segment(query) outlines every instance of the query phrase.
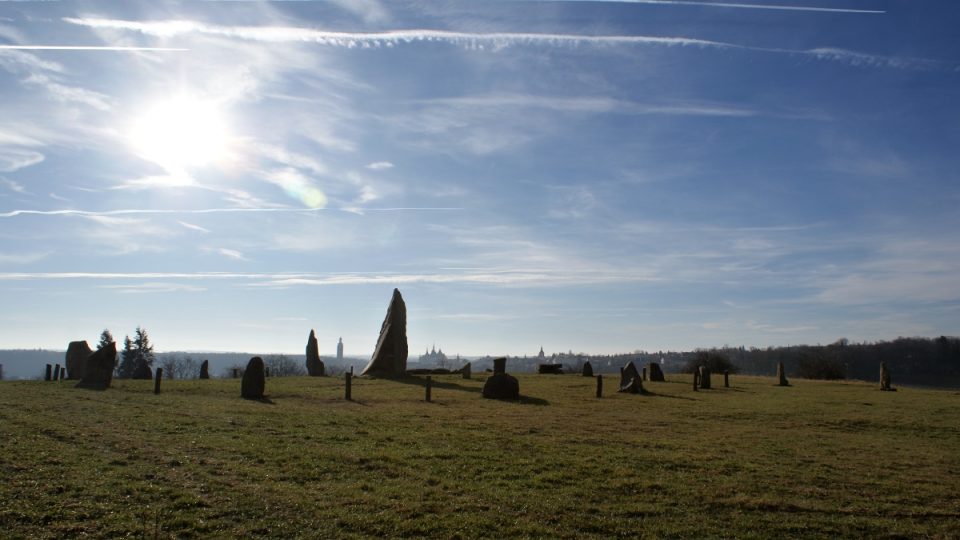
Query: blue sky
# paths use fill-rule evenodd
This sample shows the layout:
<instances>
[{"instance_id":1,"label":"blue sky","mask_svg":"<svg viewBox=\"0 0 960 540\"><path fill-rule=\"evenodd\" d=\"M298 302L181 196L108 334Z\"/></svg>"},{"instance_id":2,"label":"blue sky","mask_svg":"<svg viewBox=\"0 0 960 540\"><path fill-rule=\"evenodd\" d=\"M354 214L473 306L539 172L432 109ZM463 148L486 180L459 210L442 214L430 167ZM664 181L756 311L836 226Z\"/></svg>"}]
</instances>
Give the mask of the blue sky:
<instances>
[{"instance_id":1,"label":"blue sky","mask_svg":"<svg viewBox=\"0 0 960 540\"><path fill-rule=\"evenodd\" d=\"M570 350L597 353L736 345L756 346L889 339L902 335L956 335L960 316L960 157L960 35L955 30L960 10L953 2L882 1L682 2L230 2L226 3L0 2L0 348L64 348L72 339L94 340L105 326L119 336L147 327L158 349L301 352L313 327L326 354L343 335L347 355L371 353L392 288L399 287L407 302L411 351L436 344L451 354L530 354Z\"/></svg>"}]
</instances>

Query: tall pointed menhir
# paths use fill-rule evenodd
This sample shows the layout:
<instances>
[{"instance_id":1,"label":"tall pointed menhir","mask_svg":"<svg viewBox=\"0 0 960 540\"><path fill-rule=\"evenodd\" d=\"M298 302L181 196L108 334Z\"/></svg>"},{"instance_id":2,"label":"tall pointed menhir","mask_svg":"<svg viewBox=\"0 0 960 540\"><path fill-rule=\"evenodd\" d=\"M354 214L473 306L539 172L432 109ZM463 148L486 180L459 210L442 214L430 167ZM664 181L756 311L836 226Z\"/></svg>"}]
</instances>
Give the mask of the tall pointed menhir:
<instances>
[{"instance_id":1,"label":"tall pointed menhir","mask_svg":"<svg viewBox=\"0 0 960 540\"><path fill-rule=\"evenodd\" d=\"M313 330L311 330L308 338L308 342L306 348L306 366L309 376L325 376L325 368L324 364L320 358L318 347L318 341Z\"/></svg>"},{"instance_id":2,"label":"tall pointed menhir","mask_svg":"<svg viewBox=\"0 0 960 540\"><path fill-rule=\"evenodd\" d=\"M382 325L376 348L370 361L361 374L385 377L399 377L405 374L408 355L408 346L406 332L406 310L404 301L398 289L394 289L392 298Z\"/></svg>"}]
</instances>

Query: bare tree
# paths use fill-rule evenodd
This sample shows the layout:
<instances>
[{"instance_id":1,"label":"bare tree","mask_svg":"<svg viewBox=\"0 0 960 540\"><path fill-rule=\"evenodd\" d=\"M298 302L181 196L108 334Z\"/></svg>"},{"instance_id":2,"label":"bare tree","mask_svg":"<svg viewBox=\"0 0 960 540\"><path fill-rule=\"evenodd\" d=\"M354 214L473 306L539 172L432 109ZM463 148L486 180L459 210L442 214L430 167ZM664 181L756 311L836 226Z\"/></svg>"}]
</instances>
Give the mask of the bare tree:
<instances>
[{"instance_id":1,"label":"bare tree","mask_svg":"<svg viewBox=\"0 0 960 540\"><path fill-rule=\"evenodd\" d=\"M270 377L299 376L306 375L305 366L292 360L285 355L273 355L264 357L265 366L269 371Z\"/></svg>"}]
</instances>

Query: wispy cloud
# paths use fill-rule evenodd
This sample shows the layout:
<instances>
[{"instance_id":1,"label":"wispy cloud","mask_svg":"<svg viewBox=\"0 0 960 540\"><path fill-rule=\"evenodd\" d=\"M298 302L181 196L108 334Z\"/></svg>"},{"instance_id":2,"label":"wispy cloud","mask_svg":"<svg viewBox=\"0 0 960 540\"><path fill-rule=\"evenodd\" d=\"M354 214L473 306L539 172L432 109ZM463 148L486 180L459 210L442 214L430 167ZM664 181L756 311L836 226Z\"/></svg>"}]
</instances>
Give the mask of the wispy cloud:
<instances>
[{"instance_id":1,"label":"wispy cloud","mask_svg":"<svg viewBox=\"0 0 960 540\"><path fill-rule=\"evenodd\" d=\"M74 45L0 45L0 49L5 50L46 50L69 51L123 51L134 52L138 51L161 52L190 51L186 48L152 47L124 46L96 46Z\"/></svg>"},{"instance_id":2,"label":"wispy cloud","mask_svg":"<svg viewBox=\"0 0 960 540\"><path fill-rule=\"evenodd\" d=\"M367 165L366 164L366 168L373 170L385 170L393 168L394 164L390 162L386 161L377 161L379 162L374 162Z\"/></svg>"},{"instance_id":3,"label":"wispy cloud","mask_svg":"<svg viewBox=\"0 0 960 540\"><path fill-rule=\"evenodd\" d=\"M198 231L204 233L209 233L211 231L201 226L186 222L177 220L177 223L186 228L191 230Z\"/></svg>"},{"instance_id":4,"label":"wispy cloud","mask_svg":"<svg viewBox=\"0 0 960 540\"><path fill-rule=\"evenodd\" d=\"M640 103L604 97L557 97L541 95L519 94L496 94L450 98L441 98L420 102L426 104L470 108L482 107L499 108L511 107L545 109L559 112L574 113L607 113L649 115L720 116L744 117L758 115L757 111L745 108L716 104L692 102L654 103Z\"/></svg>"},{"instance_id":5,"label":"wispy cloud","mask_svg":"<svg viewBox=\"0 0 960 540\"><path fill-rule=\"evenodd\" d=\"M505 32L478 33L428 29L396 30L377 32L338 32L299 27L277 26L222 26L187 20L137 21L113 19L68 17L62 20L69 23L89 27L132 31L161 38L169 38L187 34L201 34L264 42L287 43L314 43L322 45L351 48L375 48L422 42L440 42L480 50L488 49L497 50L506 47L528 45L563 46L580 46L584 45L671 46L751 51L805 56L857 65L880 66L915 69L928 69L941 65L937 62L923 59L888 57L835 48L825 47L800 50L770 47L760 47L706 39L676 36L622 35L601 35L558 33Z\"/></svg>"},{"instance_id":6,"label":"wispy cloud","mask_svg":"<svg viewBox=\"0 0 960 540\"><path fill-rule=\"evenodd\" d=\"M248 260L243 253L237 250L225 248L220 248L215 251L220 254L228 258L235 260L242 261L246 261Z\"/></svg>"},{"instance_id":7,"label":"wispy cloud","mask_svg":"<svg viewBox=\"0 0 960 540\"><path fill-rule=\"evenodd\" d=\"M132 215L201 214L232 213L305 213L329 210L355 213L355 208L300 208L278 207L228 207L226 208L187 209L125 209L105 211L90 211L69 209L55 210L43 210L21 209L0 213L0 218L11 218L28 215L49 216L67 216L71 215L101 217ZM364 208L363 210L369 212L441 211L461 211L463 207L381 207L379 208Z\"/></svg>"},{"instance_id":8,"label":"wispy cloud","mask_svg":"<svg viewBox=\"0 0 960 540\"><path fill-rule=\"evenodd\" d=\"M45 158L43 154L34 150L12 147L0 147L0 172L13 172L42 162Z\"/></svg>"},{"instance_id":9,"label":"wispy cloud","mask_svg":"<svg viewBox=\"0 0 960 540\"><path fill-rule=\"evenodd\" d=\"M885 14L886 10L873 10L849 8L806 6L775 4L736 3L728 2L711 2L691 0L596 0L607 3L625 3L678 6L689 6L723 8L768 10L831 13L864 14Z\"/></svg>"},{"instance_id":10,"label":"wispy cloud","mask_svg":"<svg viewBox=\"0 0 960 540\"><path fill-rule=\"evenodd\" d=\"M28 264L46 258L51 253L47 252L41 253L30 253L18 254L0 253L0 264Z\"/></svg>"},{"instance_id":11,"label":"wispy cloud","mask_svg":"<svg viewBox=\"0 0 960 540\"><path fill-rule=\"evenodd\" d=\"M191 285L174 283L152 282L147 283L133 284L101 285L97 288L111 290L123 294L138 294L161 293L190 292L204 292L207 288Z\"/></svg>"},{"instance_id":12,"label":"wispy cloud","mask_svg":"<svg viewBox=\"0 0 960 540\"><path fill-rule=\"evenodd\" d=\"M11 191L21 194L29 194L29 192L20 184L12 180L0 176L0 185L4 186Z\"/></svg>"}]
</instances>

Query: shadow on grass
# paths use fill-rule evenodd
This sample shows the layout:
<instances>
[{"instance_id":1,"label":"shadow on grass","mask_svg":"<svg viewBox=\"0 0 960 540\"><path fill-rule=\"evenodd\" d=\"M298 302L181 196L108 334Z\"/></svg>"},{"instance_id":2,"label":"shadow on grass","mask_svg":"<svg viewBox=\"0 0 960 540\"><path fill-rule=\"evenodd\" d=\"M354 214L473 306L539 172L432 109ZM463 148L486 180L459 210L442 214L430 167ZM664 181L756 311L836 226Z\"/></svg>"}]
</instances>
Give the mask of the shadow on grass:
<instances>
[{"instance_id":1,"label":"shadow on grass","mask_svg":"<svg viewBox=\"0 0 960 540\"><path fill-rule=\"evenodd\" d=\"M457 383L444 381L432 380L432 387L438 389L442 389L477 393L481 393L481 388L464 386ZM426 386L426 379L422 377L412 376L406 376L406 377L394 379L385 379L404 384L409 384L424 387Z\"/></svg>"},{"instance_id":2,"label":"shadow on grass","mask_svg":"<svg viewBox=\"0 0 960 540\"><path fill-rule=\"evenodd\" d=\"M246 401L256 402L266 404L272 405L276 405L276 404L273 400L266 396L265 396L258 399L244 398Z\"/></svg>"},{"instance_id":3,"label":"shadow on grass","mask_svg":"<svg viewBox=\"0 0 960 540\"><path fill-rule=\"evenodd\" d=\"M642 395L651 397L660 398L665 398L685 400L692 401L700 401L691 397L671 395L667 394L660 394L648 391L644 391Z\"/></svg>"}]
</instances>

